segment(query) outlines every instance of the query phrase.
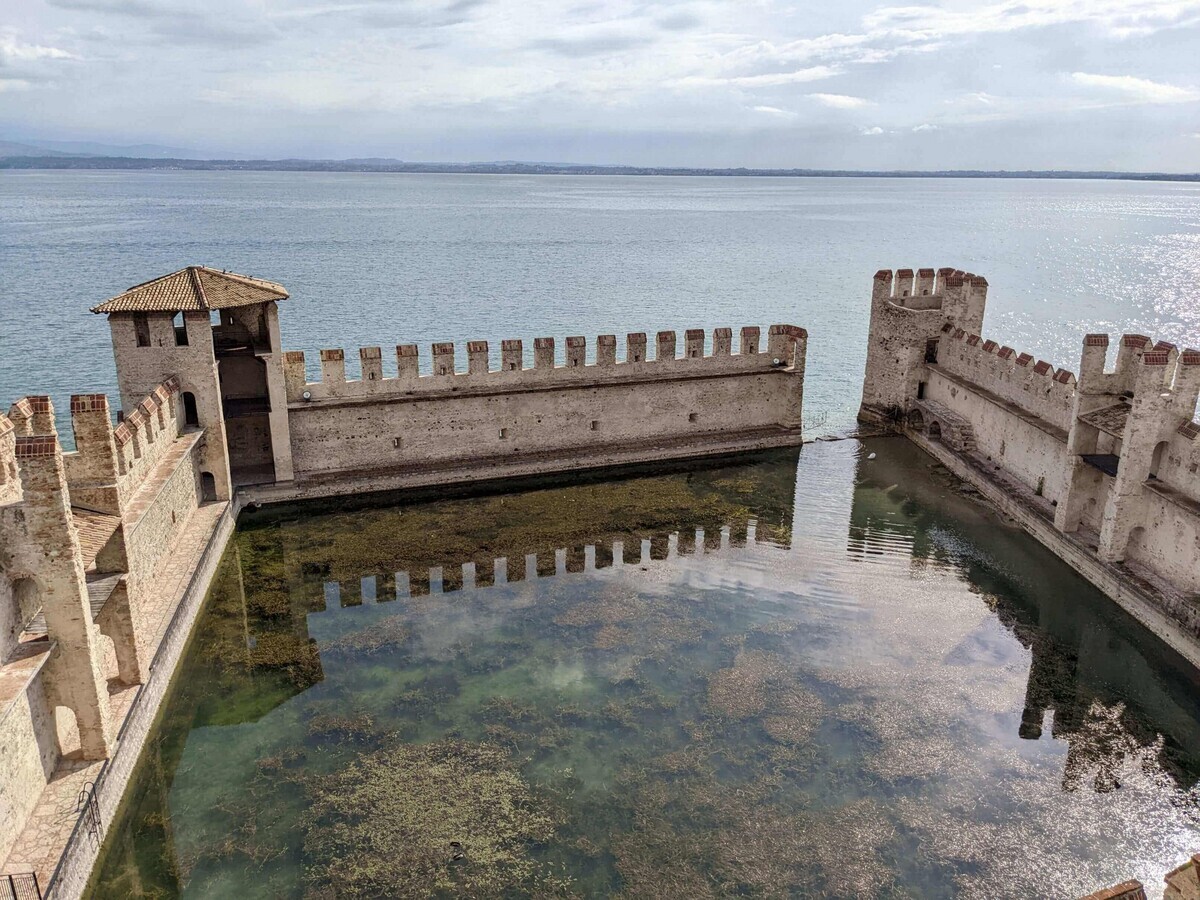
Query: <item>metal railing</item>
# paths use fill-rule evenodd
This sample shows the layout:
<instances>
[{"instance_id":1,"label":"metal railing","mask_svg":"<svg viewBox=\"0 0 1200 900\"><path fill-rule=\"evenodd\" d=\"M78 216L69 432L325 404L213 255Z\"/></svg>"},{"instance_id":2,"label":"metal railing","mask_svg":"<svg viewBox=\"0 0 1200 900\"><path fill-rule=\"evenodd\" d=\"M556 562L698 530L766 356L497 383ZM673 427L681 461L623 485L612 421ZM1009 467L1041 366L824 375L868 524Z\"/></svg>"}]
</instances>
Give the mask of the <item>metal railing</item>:
<instances>
[{"instance_id":1,"label":"metal railing","mask_svg":"<svg viewBox=\"0 0 1200 900\"><path fill-rule=\"evenodd\" d=\"M17 874L11 874L0 876L0 900L42 900L42 895L36 872Z\"/></svg>"}]
</instances>

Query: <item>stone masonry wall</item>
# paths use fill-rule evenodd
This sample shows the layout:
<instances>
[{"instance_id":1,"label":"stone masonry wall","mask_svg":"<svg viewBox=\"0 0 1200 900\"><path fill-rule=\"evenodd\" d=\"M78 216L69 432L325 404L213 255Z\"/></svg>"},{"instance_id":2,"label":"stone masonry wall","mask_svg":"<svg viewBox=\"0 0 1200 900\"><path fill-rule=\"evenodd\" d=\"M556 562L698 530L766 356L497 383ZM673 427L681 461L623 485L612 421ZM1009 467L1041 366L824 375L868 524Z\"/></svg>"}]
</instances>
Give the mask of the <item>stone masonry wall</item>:
<instances>
[{"instance_id":1,"label":"stone masonry wall","mask_svg":"<svg viewBox=\"0 0 1200 900\"><path fill-rule=\"evenodd\" d=\"M926 397L945 406L970 423L978 451L1015 476L1031 489L1056 502L1061 496L1063 467L1066 451L1065 435L1057 437L1044 428L1019 417L958 381L944 378L938 370L941 366L927 369Z\"/></svg>"},{"instance_id":2,"label":"stone masonry wall","mask_svg":"<svg viewBox=\"0 0 1200 900\"><path fill-rule=\"evenodd\" d=\"M0 714L0 861L8 855L27 817L52 774L58 758L57 740L54 720L46 700L41 679L34 677Z\"/></svg>"},{"instance_id":3,"label":"stone masonry wall","mask_svg":"<svg viewBox=\"0 0 1200 900\"><path fill-rule=\"evenodd\" d=\"M171 549L199 502L199 469L196 448L182 458L133 527L126 531L126 544L132 583L140 586L154 583L156 566ZM135 596L134 601L143 606L157 599Z\"/></svg>"},{"instance_id":4,"label":"stone masonry wall","mask_svg":"<svg viewBox=\"0 0 1200 900\"><path fill-rule=\"evenodd\" d=\"M292 451L298 478L510 455L584 449L658 438L666 440L768 428L800 428L806 332L792 326L773 326L764 348L757 329L743 329L740 353L732 354L732 332L721 328L714 334L713 353L705 355L705 333L690 330L678 356L673 332L659 333L653 358L648 358L644 334L627 336L625 360L617 363L615 336L599 338L594 365L587 365L585 340L568 337L564 365L556 366L552 339L535 341L535 368L523 369L521 341L504 341L501 370L489 371L487 343L470 343L468 372L455 372L452 344L434 344L432 375L418 376L416 347L398 347L399 377L382 379L377 347L362 351L364 379L346 382L342 351L322 351L322 381L306 383L303 353L288 353L285 359Z\"/></svg>"}]
</instances>

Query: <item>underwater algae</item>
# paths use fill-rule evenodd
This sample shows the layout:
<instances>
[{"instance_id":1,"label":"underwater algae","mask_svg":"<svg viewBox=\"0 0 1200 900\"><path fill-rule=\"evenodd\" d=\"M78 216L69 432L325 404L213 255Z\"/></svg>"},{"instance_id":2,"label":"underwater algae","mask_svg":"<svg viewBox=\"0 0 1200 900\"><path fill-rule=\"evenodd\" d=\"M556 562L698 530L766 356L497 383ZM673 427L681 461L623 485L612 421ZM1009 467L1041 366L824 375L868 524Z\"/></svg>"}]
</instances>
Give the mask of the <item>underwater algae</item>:
<instances>
[{"instance_id":1,"label":"underwater algae","mask_svg":"<svg viewBox=\"0 0 1200 900\"><path fill-rule=\"evenodd\" d=\"M847 481L824 482L811 472L798 488L795 454L700 470L470 497L442 497L379 508L261 511L239 531L123 818L111 826L96 897L574 896L655 897L937 897L1070 896L1170 860L1196 837L1197 721L1195 692L1071 576L1048 567L1028 539L981 514L949 486L920 473L902 486L881 441L870 464L847 442L804 450ZM464 560L477 562L477 590L463 590L452 571ZM509 584L488 583L492 555L509 557ZM1095 667L1097 642L1124 661L1116 670ZM410 572L412 596L389 593L393 572ZM839 528L820 504L840 496L848 502ZM440 593L419 572L435 565L447 573ZM612 540L625 541L624 566L602 552ZM523 579L525 553L538 552L537 578ZM595 546L595 568L584 571L584 544ZM689 542L696 527L705 528L703 553ZM757 519L758 541L745 541L750 520ZM565 574L552 553L565 548Z\"/></svg>"}]
</instances>

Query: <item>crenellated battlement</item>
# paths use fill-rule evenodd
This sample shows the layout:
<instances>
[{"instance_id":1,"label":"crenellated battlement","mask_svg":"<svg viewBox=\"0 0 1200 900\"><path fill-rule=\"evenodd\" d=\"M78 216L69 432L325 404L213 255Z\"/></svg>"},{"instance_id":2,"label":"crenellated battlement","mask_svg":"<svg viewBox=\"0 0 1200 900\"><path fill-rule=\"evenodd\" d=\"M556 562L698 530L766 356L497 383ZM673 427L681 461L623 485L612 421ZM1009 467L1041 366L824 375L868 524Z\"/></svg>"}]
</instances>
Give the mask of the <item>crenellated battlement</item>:
<instances>
[{"instance_id":1,"label":"crenellated battlement","mask_svg":"<svg viewBox=\"0 0 1200 900\"><path fill-rule=\"evenodd\" d=\"M961 270L949 268L922 268L915 271L911 269L880 270L874 275L873 304L885 303L893 310L911 313L940 313L967 328L976 330L981 326L986 300L988 284L985 278Z\"/></svg>"},{"instance_id":2,"label":"crenellated battlement","mask_svg":"<svg viewBox=\"0 0 1200 900\"><path fill-rule=\"evenodd\" d=\"M427 371L422 372L419 347L408 343L395 348L396 376L384 375L380 346L360 349L361 378L347 379L344 349L320 350L318 379L310 381L304 351L287 351L283 356L284 382L289 405L384 396L400 396L430 392L482 390L515 390L592 381L652 380L665 377L694 377L776 369L790 372L803 371L808 332L794 325L776 325L771 328L764 348L759 327L742 327L738 352L734 354L731 328L715 329L709 350L703 329L687 329L680 354L676 331L657 332L652 355L647 352L648 337L645 333L626 334L624 358L618 359L616 335L601 335L595 339L593 361L588 363L588 341L582 336L565 338L561 363L556 357L556 340L547 336L533 340L533 366L526 366L525 345L519 338L501 341L498 367L493 367L490 343L480 340L467 342L467 369L458 368L454 343L442 342L432 344Z\"/></svg>"},{"instance_id":3,"label":"crenellated battlement","mask_svg":"<svg viewBox=\"0 0 1200 900\"><path fill-rule=\"evenodd\" d=\"M111 432L112 447L115 453L117 484L121 498L131 497L180 434L179 381L170 377L138 403ZM88 435L88 444L98 453L105 452L107 438L102 422L108 420L108 401L105 395L79 395L72 400L77 435L84 433ZM75 400L79 400L79 411L75 411ZM103 409L103 420L99 415Z\"/></svg>"},{"instance_id":4,"label":"crenellated battlement","mask_svg":"<svg viewBox=\"0 0 1200 900\"><path fill-rule=\"evenodd\" d=\"M1036 360L1030 353L1017 353L1014 349L945 323L942 328L944 338L938 349L937 363L940 368L981 388L1049 423L1064 433L1069 431L1077 383L1075 373L1064 368L1057 369L1046 360Z\"/></svg>"},{"instance_id":5,"label":"crenellated battlement","mask_svg":"<svg viewBox=\"0 0 1200 900\"><path fill-rule=\"evenodd\" d=\"M16 460L16 430L11 420L4 414L0 412L0 505L16 502L20 500L21 494L19 473Z\"/></svg>"}]
</instances>

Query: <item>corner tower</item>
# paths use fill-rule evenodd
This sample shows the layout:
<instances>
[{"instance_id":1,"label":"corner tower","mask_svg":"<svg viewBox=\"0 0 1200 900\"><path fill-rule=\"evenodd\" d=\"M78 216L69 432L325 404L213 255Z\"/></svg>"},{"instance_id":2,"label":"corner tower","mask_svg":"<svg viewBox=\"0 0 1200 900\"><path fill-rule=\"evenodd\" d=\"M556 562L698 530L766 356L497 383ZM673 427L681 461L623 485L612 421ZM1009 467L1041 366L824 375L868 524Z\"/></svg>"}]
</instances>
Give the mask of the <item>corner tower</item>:
<instances>
[{"instance_id":1,"label":"corner tower","mask_svg":"<svg viewBox=\"0 0 1200 900\"><path fill-rule=\"evenodd\" d=\"M292 461L282 369L277 302L289 296L281 285L253 277L193 265L133 287L91 310L109 317L122 407L128 411L169 377L178 378L186 426L203 429L204 489L207 499L230 499L234 485L293 480Z\"/></svg>"},{"instance_id":2,"label":"corner tower","mask_svg":"<svg viewBox=\"0 0 1200 900\"><path fill-rule=\"evenodd\" d=\"M925 363L937 361L939 342L947 325L978 335L981 328L986 304L987 283L984 278L957 270L944 268L912 270L880 270L874 277L871 305L866 369L859 421L877 423L897 420L908 413L920 390L920 370Z\"/></svg>"}]
</instances>

